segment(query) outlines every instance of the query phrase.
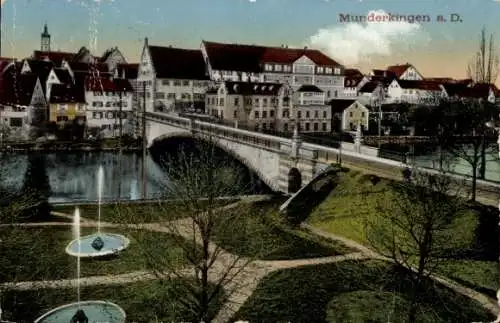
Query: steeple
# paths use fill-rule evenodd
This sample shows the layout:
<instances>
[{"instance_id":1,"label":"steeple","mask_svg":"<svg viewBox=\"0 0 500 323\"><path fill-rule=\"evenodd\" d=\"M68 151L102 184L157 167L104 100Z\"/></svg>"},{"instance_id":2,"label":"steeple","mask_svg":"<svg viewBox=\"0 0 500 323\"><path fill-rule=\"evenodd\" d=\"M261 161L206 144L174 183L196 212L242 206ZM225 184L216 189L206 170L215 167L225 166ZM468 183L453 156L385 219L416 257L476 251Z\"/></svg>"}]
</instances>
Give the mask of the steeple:
<instances>
[{"instance_id":1,"label":"steeple","mask_svg":"<svg viewBox=\"0 0 500 323\"><path fill-rule=\"evenodd\" d=\"M51 36L48 31L47 23L45 23L44 26L43 32L41 35L41 51L44 52L49 52L51 51L50 47L51 43Z\"/></svg>"}]
</instances>

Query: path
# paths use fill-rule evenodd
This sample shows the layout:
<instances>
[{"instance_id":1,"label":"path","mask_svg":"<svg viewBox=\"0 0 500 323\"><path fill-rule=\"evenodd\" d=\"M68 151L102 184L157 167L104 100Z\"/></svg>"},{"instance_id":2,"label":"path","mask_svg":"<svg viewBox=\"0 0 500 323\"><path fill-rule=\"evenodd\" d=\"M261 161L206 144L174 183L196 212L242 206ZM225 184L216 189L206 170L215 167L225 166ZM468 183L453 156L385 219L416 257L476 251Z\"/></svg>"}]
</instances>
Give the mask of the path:
<instances>
[{"instance_id":1,"label":"path","mask_svg":"<svg viewBox=\"0 0 500 323\"><path fill-rule=\"evenodd\" d=\"M257 260L251 261L233 254L221 248L214 243L210 243L209 249L211 253L217 253L217 258L213 265L209 274L209 279L213 282L219 282L225 279L225 288L229 298L213 321L215 323L224 323L229 321L256 289L260 280L273 271L310 265L327 264L351 260L366 260L371 259L390 260L365 246L349 239L320 230L304 223L302 227L317 235L333 240L339 241L358 252L337 256L303 259L273 261ZM194 234L190 219L179 219L173 221L157 223L126 224L101 222L101 227L143 229L158 232L175 233L189 240L193 239L193 235L199 237L199 234ZM116 275L81 277L80 282L81 286L106 285L124 284L133 282L158 279L153 273L146 271L137 271L131 273ZM433 279L459 293L475 300L496 315L500 312L498 305L491 299L471 289L464 287L457 283L436 275L431 275ZM5 283L0 286L4 288L23 290L47 288L67 288L76 287L77 279L63 279L65 280ZM25 223L16 225L25 227L48 226L71 226L73 223L61 222L50 222L46 223ZM81 218L81 227L93 227L98 223L93 220ZM182 269L182 275L188 276L194 276L195 272L193 268ZM57 216L73 219L71 215L53 212ZM221 277L220 273L227 273L228 265L232 268L228 277ZM228 209L234 207L239 202L222 207ZM200 243L199 239L195 239L196 243ZM238 279L231 279L234 275Z\"/></svg>"}]
</instances>

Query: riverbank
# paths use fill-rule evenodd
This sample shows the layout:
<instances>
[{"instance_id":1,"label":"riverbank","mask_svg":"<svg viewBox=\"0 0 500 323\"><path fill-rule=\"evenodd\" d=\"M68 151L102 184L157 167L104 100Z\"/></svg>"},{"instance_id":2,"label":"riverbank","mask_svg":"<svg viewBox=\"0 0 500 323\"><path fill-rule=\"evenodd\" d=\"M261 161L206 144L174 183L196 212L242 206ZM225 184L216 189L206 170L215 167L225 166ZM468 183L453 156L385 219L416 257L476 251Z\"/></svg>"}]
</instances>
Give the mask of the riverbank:
<instances>
[{"instance_id":1,"label":"riverbank","mask_svg":"<svg viewBox=\"0 0 500 323\"><path fill-rule=\"evenodd\" d=\"M56 141L44 142L3 142L0 146L0 152L33 152L31 151L46 152L71 151L119 151L120 149L124 152L137 152L142 150L142 146L136 143L132 144L121 145L115 140L111 141L101 141L79 142L60 142Z\"/></svg>"}]
</instances>

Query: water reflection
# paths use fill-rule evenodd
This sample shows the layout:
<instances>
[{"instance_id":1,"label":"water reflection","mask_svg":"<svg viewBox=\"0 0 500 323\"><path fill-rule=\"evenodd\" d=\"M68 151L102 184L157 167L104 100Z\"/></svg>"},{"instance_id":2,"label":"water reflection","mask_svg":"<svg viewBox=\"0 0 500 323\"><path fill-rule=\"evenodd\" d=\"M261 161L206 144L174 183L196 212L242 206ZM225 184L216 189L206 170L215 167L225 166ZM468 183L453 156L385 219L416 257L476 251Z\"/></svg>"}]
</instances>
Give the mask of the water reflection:
<instances>
[{"instance_id":1,"label":"water reflection","mask_svg":"<svg viewBox=\"0 0 500 323\"><path fill-rule=\"evenodd\" d=\"M123 153L121 157L116 152L56 152L52 153L44 153L46 160L46 167L52 193L50 202L59 202L85 200L97 200L97 169L101 164L104 168L104 176L103 199L108 200L120 198L125 199L137 199L142 197L141 169L142 165L142 156L134 153ZM3 184L9 185L16 189L20 189L24 179L29 154L3 154L1 158L2 162L0 166ZM166 182L163 172L157 164L148 156L146 160L146 198L155 198L163 193ZM121 162L121 168L119 164L119 158Z\"/></svg>"}]
</instances>

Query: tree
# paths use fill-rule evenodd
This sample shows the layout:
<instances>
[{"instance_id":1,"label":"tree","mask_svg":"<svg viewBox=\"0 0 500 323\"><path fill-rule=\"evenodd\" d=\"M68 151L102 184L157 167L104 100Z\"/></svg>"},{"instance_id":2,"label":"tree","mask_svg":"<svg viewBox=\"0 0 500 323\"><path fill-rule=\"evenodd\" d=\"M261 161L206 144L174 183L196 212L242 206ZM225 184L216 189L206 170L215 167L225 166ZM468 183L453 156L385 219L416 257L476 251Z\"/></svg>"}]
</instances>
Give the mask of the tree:
<instances>
[{"instance_id":1,"label":"tree","mask_svg":"<svg viewBox=\"0 0 500 323\"><path fill-rule=\"evenodd\" d=\"M49 202L49 198L51 194L51 189L49 179L46 168L46 160L44 155L39 153L30 153L28 156L28 162L21 191L24 196L29 196L31 200L36 202L25 208L22 213L24 218L34 220L38 220L42 221L50 218L51 207Z\"/></svg>"},{"instance_id":2,"label":"tree","mask_svg":"<svg viewBox=\"0 0 500 323\"><path fill-rule=\"evenodd\" d=\"M168 179L165 196L178 201L172 218L172 209L160 202L156 205L159 211L154 222L161 222L166 231L175 237L175 248L180 248L188 264L188 268L179 268L178 262L158 257L140 240L147 267L153 272L160 281L168 281L178 287L168 290L169 298L179 300L184 304L182 309L175 309L184 312L189 311L192 316L189 321L210 322L215 315L214 310L219 304L222 295L229 297L240 290L246 281L243 277L252 260L261 256L265 247L258 243L261 232L252 225L252 217L248 217L249 205L244 203L222 208L223 202L219 197L240 195L247 191L242 174L235 172L238 168L232 159L221 157L213 143L210 138L207 142L196 140L193 147L185 146L177 151L169 150L162 162ZM252 256L245 257L232 255L212 242L230 239L236 241L255 240L255 250L251 250ZM126 222L134 221L134 214L130 213ZM182 280L182 284L175 283Z\"/></svg>"},{"instance_id":3,"label":"tree","mask_svg":"<svg viewBox=\"0 0 500 323\"><path fill-rule=\"evenodd\" d=\"M499 70L499 60L496 48L495 47L492 33L488 40L486 34L486 30L483 26L480 37L479 47L473 58L467 67L467 76L476 83L482 83L491 84L496 82Z\"/></svg>"},{"instance_id":4,"label":"tree","mask_svg":"<svg viewBox=\"0 0 500 323\"><path fill-rule=\"evenodd\" d=\"M465 209L465 204L458 191L454 189L447 176L443 174L433 175L425 174L414 170L410 181L394 184L393 194L387 195L388 199L381 204L375 221L369 224L368 237L373 246L408 272L413 286L408 313L408 322L416 322L418 299L421 296L426 278L433 273L443 257L450 256L450 251L456 249L458 242L454 239L452 230L456 216Z\"/></svg>"}]
</instances>

